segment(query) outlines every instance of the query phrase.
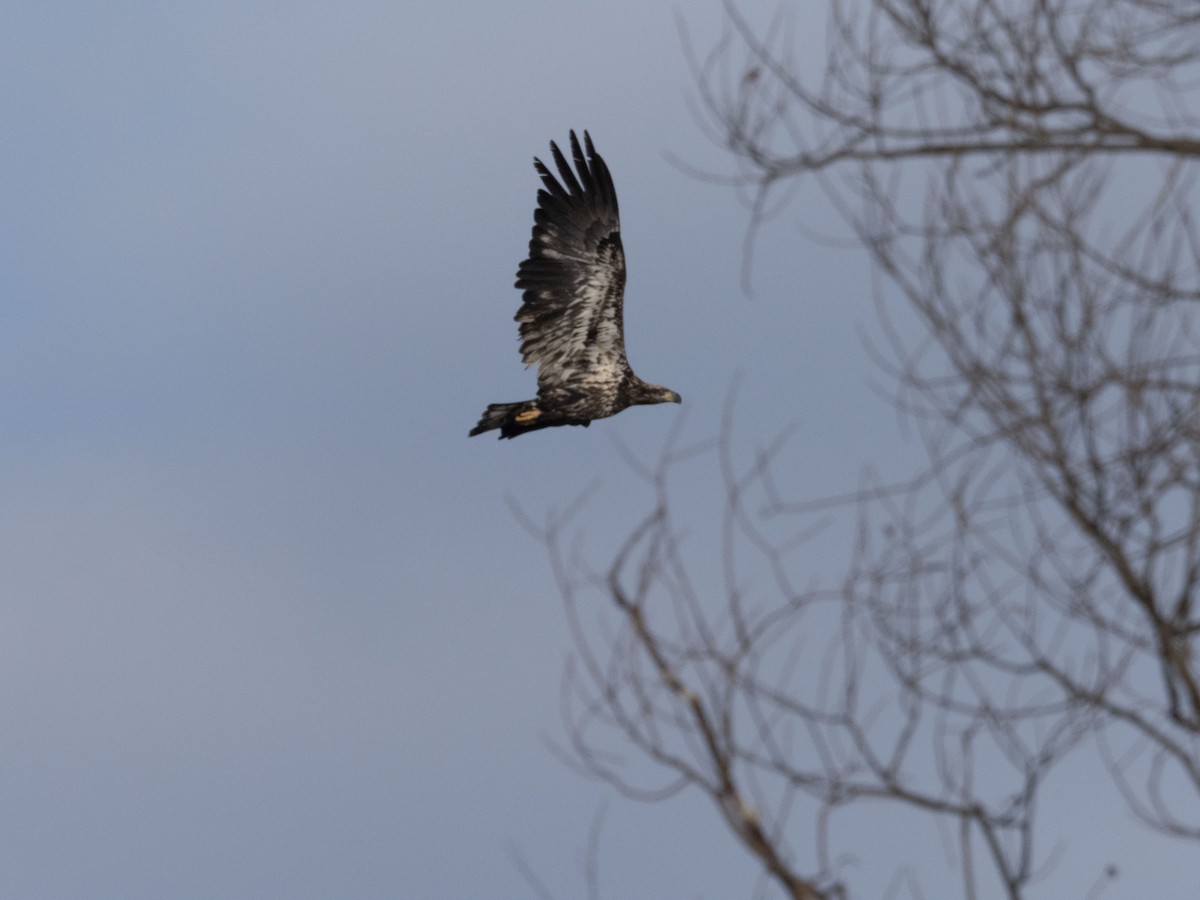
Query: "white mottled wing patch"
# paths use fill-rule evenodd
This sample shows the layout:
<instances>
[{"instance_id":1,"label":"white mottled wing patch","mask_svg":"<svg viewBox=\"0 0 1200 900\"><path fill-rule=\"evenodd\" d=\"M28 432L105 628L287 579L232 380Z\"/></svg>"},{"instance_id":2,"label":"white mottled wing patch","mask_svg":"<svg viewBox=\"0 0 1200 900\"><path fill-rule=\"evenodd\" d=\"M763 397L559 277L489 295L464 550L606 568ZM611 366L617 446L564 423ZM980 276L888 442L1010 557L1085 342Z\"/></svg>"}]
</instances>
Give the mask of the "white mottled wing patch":
<instances>
[{"instance_id":1,"label":"white mottled wing patch","mask_svg":"<svg viewBox=\"0 0 1200 900\"><path fill-rule=\"evenodd\" d=\"M525 363L539 365L539 391L564 391L586 393L602 406L612 402L618 384L629 374L623 339L622 310L626 265L620 238L616 193L608 170L585 132L586 158L573 131L570 137L576 172L572 170L556 145L550 144L562 183L538 159L534 162L545 186L539 193L528 258L519 265L516 286L524 291L522 305L515 318L520 323L521 351Z\"/></svg>"}]
</instances>

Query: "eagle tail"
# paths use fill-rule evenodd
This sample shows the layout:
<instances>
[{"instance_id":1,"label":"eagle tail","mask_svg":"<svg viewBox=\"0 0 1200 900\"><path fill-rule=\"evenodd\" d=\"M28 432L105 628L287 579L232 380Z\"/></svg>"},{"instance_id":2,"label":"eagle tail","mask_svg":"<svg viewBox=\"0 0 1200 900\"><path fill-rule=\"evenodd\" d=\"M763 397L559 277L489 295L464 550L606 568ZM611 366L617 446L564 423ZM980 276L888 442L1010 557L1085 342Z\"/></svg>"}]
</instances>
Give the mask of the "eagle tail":
<instances>
[{"instance_id":1,"label":"eagle tail","mask_svg":"<svg viewBox=\"0 0 1200 900\"><path fill-rule=\"evenodd\" d=\"M543 415L535 399L523 402L490 404L476 426L469 432L469 436L474 436L493 429L501 429L500 438L512 438L523 433L541 428L551 423L547 421L539 421Z\"/></svg>"}]
</instances>

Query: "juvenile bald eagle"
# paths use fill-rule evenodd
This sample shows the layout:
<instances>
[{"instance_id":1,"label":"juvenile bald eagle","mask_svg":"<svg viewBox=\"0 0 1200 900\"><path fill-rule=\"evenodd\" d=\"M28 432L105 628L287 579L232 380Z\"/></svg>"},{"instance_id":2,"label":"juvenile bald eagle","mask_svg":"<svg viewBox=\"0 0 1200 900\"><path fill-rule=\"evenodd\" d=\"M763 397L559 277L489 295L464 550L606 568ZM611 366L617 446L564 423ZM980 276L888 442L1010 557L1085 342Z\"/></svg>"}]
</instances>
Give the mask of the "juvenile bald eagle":
<instances>
[{"instance_id":1,"label":"juvenile bald eagle","mask_svg":"<svg viewBox=\"0 0 1200 900\"><path fill-rule=\"evenodd\" d=\"M470 436L498 428L502 439L554 425L589 425L591 420L614 415L632 405L682 401L677 392L641 381L628 365L624 344L622 313L626 268L620 235L617 199L611 176L585 130L586 157L573 130L569 137L577 176L555 143L549 144L562 184L538 158L533 161L545 187L539 193L528 258L519 265L515 286L524 291L522 304L514 319L520 323L521 351L525 364L538 364L538 398L522 402L490 404Z\"/></svg>"}]
</instances>

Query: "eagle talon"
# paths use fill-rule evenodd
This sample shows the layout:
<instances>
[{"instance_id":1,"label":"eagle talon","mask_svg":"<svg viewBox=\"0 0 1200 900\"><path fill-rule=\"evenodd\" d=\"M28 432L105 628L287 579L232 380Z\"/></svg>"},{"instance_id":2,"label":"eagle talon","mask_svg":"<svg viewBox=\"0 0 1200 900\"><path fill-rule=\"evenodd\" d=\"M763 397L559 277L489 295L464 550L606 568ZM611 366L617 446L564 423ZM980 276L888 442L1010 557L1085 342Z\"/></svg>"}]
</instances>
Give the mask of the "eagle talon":
<instances>
[{"instance_id":1,"label":"eagle talon","mask_svg":"<svg viewBox=\"0 0 1200 900\"><path fill-rule=\"evenodd\" d=\"M535 408L518 413L513 419L517 424L524 425L536 420L541 414L541 410Z\"/></svg>"}]
</instances>

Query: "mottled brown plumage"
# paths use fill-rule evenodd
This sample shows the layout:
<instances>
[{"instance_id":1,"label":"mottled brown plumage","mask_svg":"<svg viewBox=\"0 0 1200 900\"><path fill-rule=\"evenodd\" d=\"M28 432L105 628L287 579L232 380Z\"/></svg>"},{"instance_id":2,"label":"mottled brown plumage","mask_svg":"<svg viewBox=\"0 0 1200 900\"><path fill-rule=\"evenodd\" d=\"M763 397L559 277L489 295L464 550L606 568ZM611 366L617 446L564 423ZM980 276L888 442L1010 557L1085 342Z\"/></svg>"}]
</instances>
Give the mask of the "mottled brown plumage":
<instances>
[{"instance_id":1,"label":"mottled brown plumage","mask_svg":"<svg viewBox=\"0 0 1200 900\"><path fill-rule=\"evenodd\" d=\"M561 183L538 158L534 164L545 186L539 192L528 258L519 265L515 286L523 290L523 302L515 318L520 324L521 352L526 365L538 364L538 397L533 400L489 405L470 436L498 428L502 439L557 425L586 425L636 404L680 402L678 393L641 381L628 366L624 345L622 311L626 269L620 234L616 192L608 169L585 132L583 150L573 130L569 135L575 171L553 141L550 145Z\"/></svg>"}]
</instances>

